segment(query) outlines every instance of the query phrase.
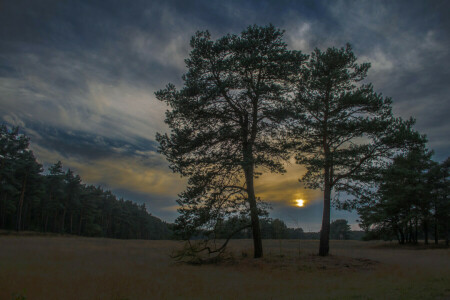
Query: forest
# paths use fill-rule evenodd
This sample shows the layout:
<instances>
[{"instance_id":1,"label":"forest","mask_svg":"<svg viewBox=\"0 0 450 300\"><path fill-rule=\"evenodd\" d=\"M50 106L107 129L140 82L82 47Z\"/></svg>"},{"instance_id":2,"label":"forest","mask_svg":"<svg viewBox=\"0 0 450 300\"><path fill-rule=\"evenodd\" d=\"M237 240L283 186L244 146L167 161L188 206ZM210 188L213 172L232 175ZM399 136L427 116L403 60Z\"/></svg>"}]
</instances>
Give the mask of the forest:
<instances>
[{"instance_id":1,"label":"forest","mask_svg":"<svg viewBox=\"0 0 450 300\"><path fill-rule=\"evenodd\" d=\"M126 239L167 239L171 238L171 232L167 223L148 213L145 204L139 205L131 201L116 197L112 192L99 186L88 185L83 183L81 178L69 169L64 172L62 163L59 161L44 171L42 165L38 163L33 153L29 148L30 139L25 135L19 133L19 127L9 128L4 123L0 129L0 183L0 229L23 231L34 231L97 237L104 237Z\"/></svg>"}]
</instances>

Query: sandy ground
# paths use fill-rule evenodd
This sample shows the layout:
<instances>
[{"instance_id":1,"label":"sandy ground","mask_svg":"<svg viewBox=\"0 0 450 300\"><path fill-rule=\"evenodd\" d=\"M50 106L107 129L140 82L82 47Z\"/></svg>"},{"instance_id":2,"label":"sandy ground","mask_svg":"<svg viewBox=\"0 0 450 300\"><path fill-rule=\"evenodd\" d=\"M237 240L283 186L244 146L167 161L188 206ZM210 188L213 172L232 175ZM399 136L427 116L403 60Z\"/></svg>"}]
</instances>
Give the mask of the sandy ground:
<instances>
[{"instance_id":1,"label":"sandy ground","mask_svg":"<svg viewBox=\"0 0 450 300\"><path fill-rule=\"evenodd\" d=\"M229 249L233 260L214 265L193 266L175 263L168 255L182 245L178 241L139 241L68 237L40 237L2 236L0 240L0 299L196 299L450 299L450 249L417 250L413 248L401 248L382 242L331 241L331 256L326 258L316 256L319 241L267 240L263 242L265 254L264 260L252 260L252 240L232 240Z\"/></svg>"}]
</instances>

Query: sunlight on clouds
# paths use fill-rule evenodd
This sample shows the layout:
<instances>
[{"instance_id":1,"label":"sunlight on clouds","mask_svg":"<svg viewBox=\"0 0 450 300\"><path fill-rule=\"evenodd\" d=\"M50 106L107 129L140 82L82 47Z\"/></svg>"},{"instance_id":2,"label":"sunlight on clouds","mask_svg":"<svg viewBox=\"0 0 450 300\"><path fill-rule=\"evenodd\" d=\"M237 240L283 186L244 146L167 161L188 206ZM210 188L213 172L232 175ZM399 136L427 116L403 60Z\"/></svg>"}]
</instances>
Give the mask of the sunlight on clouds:
<instances>
[{"instance_id":1,"label":"sunlight on clouds","mask_svg":"<svg viewBox=\"0 0 450 300\"><path fill-rule=\"evenodd\" d=\"M24 127L25 125L25 124L18 116L13 113L11 113L9 114L4 116L3 119L3 120L9 124L13 125L14 126Z\"/></svg>"},{"instance_id":2,"label":"sunlight on clouds","mask_svg":"<svg viewBox=\"0 0 450 300\"><path fill-rule=\"evenodd\" d=\"M132 140L135 136L153 140L156 132L167 130L163 121L166 108L165 104L157 100L154 95L156 88L151 85L138 87L134 82L127 81L126 78L115 80L111 80L105 71L96 69L97 66L87 65L83 56L76 59L65 53L52 49L51 56L46 62L29 55L15 58L17 65L29 65L19 78L5 78L0 81L0 112L0 117L14 125L12 113L16 115L16 119L24 120L27 125L45 122L46 127L54 127L64 130L81 131L112 138L119 136L123 139ZM63 84L54 84L59 82Z\"/></svg>"},{"instance_id":3,"label":"sunlight on clouds","mask_svg":"<svg viewBox=\"0 0 450 300\"><path fill-rule=\"evenodd\" d=\"M166 105L155 98L152 91L144 89L140 89L124 84L120 84L117 86L111 86L101 83L96 82L88 84L89 90L90 108L91 112L90 117L96 132L109 137L115 137L119 136L128 139L137 136L149 139L154 139L156 132L165 131L166 127L163 122L165 115Z\"/></svg>"},{"instance_id":4,"label":"sunlight on clouds","mask_svg":"<svg viewBox=\"0 0 450 300\"><path fill-rule=\"evenodd\" d=\"M262 201L273 202L279 202L291 207L296 199L303 199L309 203L317 201L321 199L322 193L320 190L305 189L298 180L301 178L305 171L305 168L293 163L286 166L287 173L283 174L271 174L269 173L261 175L255 182L255 189L258 197L261 197Z\"/></svg>"},{"instance_id":5,"label":"sunlight on clouds","mask_svg":"<svg viewBox=\"0 0 450 300\"><path fill-rule=\"evenodd\" d=\"M300 50L307 55L313 48L309 41L310 39L310 35L312 34L311 29L311 24L309 23L303 22L299 24L288 24L287 29L286 36L289 40L288 44L290 49Z\"/></svg>"},{"instance_id":6,"label":"sunlight on clouds","mask_svg":"<svg viewBox=\"0 0 450 300\"><path fill-rule=\"evenodd\" d=\"M359 62L369 62L371 63L371 67L369 73L369 74L374 73L380 73L387 72L391 71L394 67L394 63L391 58L390 60L387 55L387 54L383 52L380 48L376 48L371 52L367 55L361 56L358 59Z\"/></svg>"},{"instance_id":7,"label":"sunlight on clouds","mask_svg":"<svg viewBox=\"0 0 450 300\"><path fill-rule=\"evenodd\" d=\"M122 159L120 160L102 160L96 161L93 165L79 164L76 168L85 180L91 182L108 182L108 184L116 188L122 188L137 192L144 193L168 196L175 196L185 188L185 181L168 170L155 168L149 168L144 166L138 161L130 159Z\"/></svg>"},{"instance_id":8,"label":"sunlight on clouds","mask_svg":"<svg viewBox=\"0 0 450 300\"><path fill-rule=\"evenodd\" d=\"M146 164L147 160L130 158L116 158L93 160L88 163L84 160L79 160L75 158L67 158L63 156L58 152L45 149L36 145L32 145L32 149L36 154L39 160L54 163L61 160L65 168L70 168L80 175L84 182L91 184L107 184L106 188L121 188L137 192L156 195L176 197L186 186L186 180L173 173L168 169L167 164L162 156L153 152L149 152L150 157L148 161L154 160L154 167L150 167Z\"/></svg>"},{"instance_id":9,"label":"sunlight on clouds","mask_svg":"<svg viewBox=\"0 0 450 300\"><path fill-rule=\"evenodd\" d=\"M174 205L170 206L162 207L161 210L169 212L175 212L181 207L178 205Z\"/></svg>"},{"instance_id":10,"label":"sunlight on clouds","mask_svg":"<svg viewBox=\"0 0 450 300\"><path fill-rule=\"evenodd\" d=\"M132 35L131 42L132 50L143 59L157 62L163 66L168 67L173 67L181 71L185 71L185 66L184 59L188 56L189 48L189 40L188 35L178 35L169 40L164 44L155 42L156 37L150 35L143 31L135 30Z\"/></svg>"},{"instance_id":11,"label":"sunlight on clouds","mask_svg":"<svg viewBox=\"0 0 450 300\"><path fill-rule=\"evenodd\" d=\"M123 31L124 39L129 40L130 50L135 53L138 57L144 61L152 62L156 62L162 66L175 68L181 72L185 72L185 64L184 59L188 56L190 48L189 43L191 36L195 34L196 29L193 25L192 20L183 18L174 11L172 7L162 5L158 5L158 8L161 22L160 26L170 31L170 36L163 37L156 32L148 31L135 27L127 28ZM144 12L151 18L154 10Z\"/></svg>"},{"instance_id":12,"label":"sunlight on clouds","mask_svg":"<svg viewBox=\"0 0 450 300\"><path fill-rule=\"evenodd\" d=\"M105 159L93 160L88 163L81 159L64 157L60 153L32 144L32 148L40 161L54 162L61 160L66 168L70 168L80 175L85 182L91 184L108 184L107 188L120 188L141 193L175 197L186 188L187 180L170 171L163 156L151 151L145 153L148 159L116 157ZM262 174L255 182L255 189L258 197L267 202L275 202L292 207L297 199L302 199L309 203L320 201L322 195L320 190L304 189L298 180L304 174L304 168L295 164L291 164L286 167L288 172L284 174ZM179 207L174 206L166 209L174 211Z\"/></svg>"}]
</instances>

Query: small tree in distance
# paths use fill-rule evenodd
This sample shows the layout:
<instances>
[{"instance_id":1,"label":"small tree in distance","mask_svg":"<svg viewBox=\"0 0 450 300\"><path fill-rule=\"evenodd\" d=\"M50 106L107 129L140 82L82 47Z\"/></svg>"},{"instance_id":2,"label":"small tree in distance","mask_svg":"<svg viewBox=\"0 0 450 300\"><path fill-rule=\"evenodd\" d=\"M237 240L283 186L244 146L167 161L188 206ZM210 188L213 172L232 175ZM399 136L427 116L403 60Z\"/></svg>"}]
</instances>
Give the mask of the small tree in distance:
<instances>
[{"instance_id":1,"label":"small tree in distance","mask_svg":"<svg viewBox=\"0 0 450 300\"><path fill-rule=\"evenodd\" d=\"M369 182L378 174L380 169L393 154L422 139L420 135L412 131L413 120L403 121L392 114L390 98L385 98L374 92L370 84L356 85L365 78L370 67L369 63L358 64L350 46L348 44L345 49L328 48L325 52L315 49L301 74L294 106L293 133L297 143L295 147L297 164L306 165L307 171L301 180L308 188L321 188L324 193L324 205L320 241L319 255L324 256L329 254L330 210L332 191L349 193L361 198L363 184ZM338 202L339 192L335 198Z\"/></svg>"},{"instance_id":2,"label":"small tree in distance","mask_svg":"<svg viewBox=\"0 0 450 300\"><path fill-rule=\"evenodd\" d=\"M183 76L184 86L179 92L171 83L167 88L156 93L158 99L167 103L172 109L166 113L166 122L171 130L171 134L157 134L157 140L160 144L160 152L165 155L173 171L189 178L187 189L179 195L180 215L177 219L175 228L182 238L188 240L195 236L210 238L214 233L217 224L222 224L224 219L234 216L243 221L233 233L250 226L252 230L255 258L263 256L259 218L264 212L264 207L259 205L254 186L254 178L259 174L255 171L284 172L283 161L288 158L287 148L281 137L280 123L285 116L290 83L298 74L301 66L306 57L298 51L289 51L282 39L284 33L273 26L261 27L255 25L248 28L239 35L227 35L214 41L208 32L198 32L191 40L192 51L186 62L188 72ZM197 251L207 250L211 252L224 250L223 246L213 249L206 245ZM250 219L250 225L244 221Z\"/></svg>"},{"instance_id":3,"label":"small tree in distance","mask_svg":"<svg viewBox=\"0 0 450 300\"><path fill-rule=\"evenodd\" d=\"M350 225L348 225L348 221L344 219L339 219L331 222L330 227L330 236L332 239L336 239L340 240L344 239L345 240L349 239L350 235Z\"/></svg>"}]
</instances>

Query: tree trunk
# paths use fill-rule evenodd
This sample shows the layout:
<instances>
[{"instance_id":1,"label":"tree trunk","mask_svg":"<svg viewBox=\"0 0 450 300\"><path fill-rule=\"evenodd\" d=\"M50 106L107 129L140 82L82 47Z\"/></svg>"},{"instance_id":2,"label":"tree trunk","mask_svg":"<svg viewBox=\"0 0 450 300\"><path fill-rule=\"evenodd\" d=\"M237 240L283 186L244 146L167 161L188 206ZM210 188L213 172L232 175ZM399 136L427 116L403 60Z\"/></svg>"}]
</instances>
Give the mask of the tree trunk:
<instances>
[{"instance_id":1,"label":"tree trunk","mask_svg":"<svg viewBox=\"0 0 450 300\"><path fill-rule=\"evenodd\" d=\"M410 219L408 227L408 238L407 242L410 243L412 243L412 233L413 231L412 226L412 222Z\"/></svg>"},{"instance_id":2,"label":"tree trunk","mask_svg":"<svg viewBox=\"0 0 450 300\"><path fill-rule=\"evenodd\" d=\"M5 224L6 216L6 205L7 197L6 193L4 193L3 202L2 207L3 205L2 216L2 228L6 229L6 222Z\"/></svg>"},{"instance_id":3,"label":"tree trunk","mask_svg":"<svg viewBox=\"0 0 450 300\"><path fill-rule=\"evenodd\" d=\"M428 243L428 221L426 220L424 220L424 225L423 223L424 229L424 240L426 245L428 245L429 241Z\"/></svg>"},{"instance_id":4,"label":"tree trunk","mask_svg":"<svg viewBox=\"0 0 450 300\"><path fill-rule=\"evenodd\" d=\"M72 211L70 218L70 234L72 234L73 224L73 213Z\"/></svg>"},{"instance_id":5,"label":"tree trunk","mask_svg":"<svg viewBox=\"0 0 450 300\"><path fill-rule=\"evenodd\" d=\"M53 223L53 232L56 232L54 233L58 232L57 229L58 220L57 215L58 217L58 212L56 209L54 218Z\"/></svg>"},{"instance_id":6,"label":"tree trunk","mask_svg":"<svg viewBox=\"0 0 450 300\"><path fill-rule=\"evenodd\" d=\"M418 220L416 216L414 226L414 243L417 244L418 242Z\"/></svg>"},{"instance_id":7,"label":"tree trunk","mask_svg":"<svg viewBox=\"0 0 450 300\"><path fill-rule=\"evenodd\" d=\"M24 199L24 197L26 186L28 174L28 172L27 172L24 179L22 187L22 189L19 201L19 205L17 221L17 231L20 231L21 225L22 210Z\"/></svg>"},{"instance_id":8,"label":"tree trunk","mask_svg":"<svg viewBox=\"0 0 450 300\"><path fill-rule=\"evenodd\" d=\"M65 222L66 208L64 208L62 218L61 229L61 233L64 233L65 229Z\"/></svg>"},{"instance_id":9,"label":"tree trunk","mask_svg":"<svg viewBox=\"0 0 450 300\"><path fill-rule=\"evenodd\" d=\"M4 172L1 172L3 169L5 164L5 160L7 159L3 158L1 161L0 167L0 182L2 182L3 176L2 177L3 173Z\"/></svg>"},{"instance_id":10,"label":"tree trunk","mask_svg":"<svg viewBox=\"0 0 450 300\"><path fill-rule=\"evenodd\" d=\"M396 228L395 227L394 231L397 239L400 245L401 242L399 230Z\"/></svg>"},{"instance_id":11,"label":"tree trunk","mask_svg":"<svg viewBox=\"0 0 450 300\"><path fill-rule=\"evenodd\" d=\"M405 242L405 235L403 229L401 229L399 230L401 239L400 244L404 244Z\"/></svg>"},{"instance_id":12,"label":"tree trunk","mask_svg":"<svg viewBox=\"0 0 450 300\"><path fill-rule=\"evenodd\" d=\"M44 224L45 224L44 220L45 218L45 214L42 208L41 210L41 217L40 226L41 230L45 232Z\"/></svg>"},{"instance_id":13,"label":"tree trunk","mask_svg":"<svg viewBox=\"0 0 450 300\"><path fill-rule=\"evenodd\" d=\"M320 233L320 239L319 256L327 256L329 253L329 246L330 224L330 219L331 197L331 188L328 180L326 177L325 181L324 194L324 205L323 212L322 225ZM325 176L328 177L328 173L327 170Z\"/></svg>"},{"instance_id":14,"label":"tree trunk","mask_svg":"<svg viewBox=\"0 0 450 300\"><path fill-rule=\"evenodd\" d=\"M253 237L254 249L254 258L259 258L263 256L262 240L260 226L259 221L258 210L257 208L254 187L253 164L244 168L245 175L247 188L248 200L250 207L251 220Z\"/></svg>"},{"instance_id":15,"label":"tree trunk","mask_svg":"<svg viewBox=\"0 0 450 300\"><path fill-rule=\"evenodd\" d=\"M448 219L445 227L445 232L446 238L445 243L448 248L450 242L450 238L449 223Z\"/></svg>"},{"instance_id":16,"label":"tree trunk","mask_svg":"<svg viewBox=\"0 0 450 300\"><path fill-rule=\"evenodd\" d=\"M80 211L80 216L78 230L78 235L81 235L82 221L82 211Z\"/></svg>"},{"instance_id":17,"label":"tree trunk","mask_svg":"<svg viewBox=\"0 0 450 300\"><path fill-rule=\"evenodd\" d=\"M435 243L437 246L438 242L438 221L436 217L435 219L434 230L434 235Z\"/></svg>"},{"instance_id":18,"label":"tree trunk","mask_svg":"<svg viewBox=\"0 0 450 300\"><path fill-rule=\"evenodd\" d=\"M323 146L325 164L324 169L324 204L323 211L322 224L320 233L320 237L319 256L327 256L329 253L330 224L331 195L332 181L332 165L330 149L328 143L328 124L327 122L328 118L331 82L329 82L326 93L325 104L326 108L324 112L323 135L322 148Z\"/></svg>"}]
</instances>

